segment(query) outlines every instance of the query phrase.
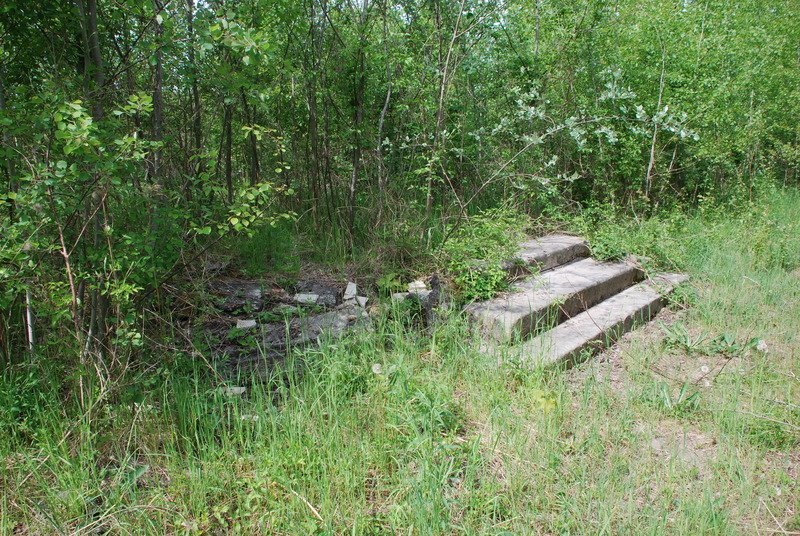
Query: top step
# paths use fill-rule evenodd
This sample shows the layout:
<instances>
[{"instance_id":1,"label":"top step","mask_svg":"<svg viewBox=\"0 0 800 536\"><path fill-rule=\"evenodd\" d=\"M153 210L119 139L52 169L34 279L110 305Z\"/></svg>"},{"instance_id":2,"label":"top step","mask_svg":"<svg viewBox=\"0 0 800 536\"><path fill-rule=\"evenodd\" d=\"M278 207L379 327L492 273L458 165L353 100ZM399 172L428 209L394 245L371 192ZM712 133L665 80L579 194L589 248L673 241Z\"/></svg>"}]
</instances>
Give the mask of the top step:
<instances>
[{"instance_id":1,"label":"top step","mask_svg":"<svg viewBox=\"0 0 800 536\"><path fill-rule=\"evenodd\" d=\"M522 242L515 258L536 269L541 272L552 269L577 259L589 256L590 252L587 242L578 237L562 234L553 234ZM515 265L509 262L506 267L509 271L513 271Z\"/></svg>"}]
</instances>

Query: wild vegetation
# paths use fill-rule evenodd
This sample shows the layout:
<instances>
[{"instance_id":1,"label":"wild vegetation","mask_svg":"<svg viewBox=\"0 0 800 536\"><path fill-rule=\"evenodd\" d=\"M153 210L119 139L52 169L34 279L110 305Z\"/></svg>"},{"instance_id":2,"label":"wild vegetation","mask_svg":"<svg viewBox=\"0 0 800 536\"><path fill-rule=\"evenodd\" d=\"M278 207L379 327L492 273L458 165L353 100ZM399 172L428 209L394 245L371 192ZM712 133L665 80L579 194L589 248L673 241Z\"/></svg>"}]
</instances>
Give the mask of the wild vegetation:
<instances>
[{"instance_id":1,"label":"wild vegetation","mask_svg":"<svg viewBox=\"0 0 800 536\"><path fill-rule=\"evenodd\" d=\"M800 214L800 9L794 0L696 1L423 0L381 1L9 0L0 7L0 365L0 533L350 533L740 534L800 532L799 496ZM416 275L438 271L459 300L487 298L505 287L500 266L522 236L557 229L585 235L598 258L639 255L646 269L683 270L693 277L658 324L633 334L602 358L565 373L486 358L455 309L432 330L420 330L417 313L380 299ZM359 278L377 304L370 329L294 353L262 375L237 378L248 396L225 397L207 349L183 329L210 311L198 265L221 256L231 260L231 272L289 285L312 268Z\"/></svg>"}]
</instances>

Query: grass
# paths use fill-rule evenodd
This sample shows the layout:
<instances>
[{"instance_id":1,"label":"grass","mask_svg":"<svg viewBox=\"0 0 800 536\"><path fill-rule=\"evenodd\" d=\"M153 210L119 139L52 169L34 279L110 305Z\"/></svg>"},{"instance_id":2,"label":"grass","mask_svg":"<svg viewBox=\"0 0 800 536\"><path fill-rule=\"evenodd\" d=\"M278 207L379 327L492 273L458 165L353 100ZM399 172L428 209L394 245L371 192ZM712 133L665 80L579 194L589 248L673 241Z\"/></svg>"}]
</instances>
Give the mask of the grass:
<instances>
[{"instance_id":1,"label":"grass","mask_svg":"<svg viewBox=\"0 0 800 536\"><path fill-rule=\"evenodd\" d=\"M614 256L626 251L651 256L653 269L668 267L685 270L692 276L692 288L657 322L626 337L617 348L566 373L530 369L480 356L463 320L453 315L428 337L402 315L377 316L373 329L294 355L268 379L241 378L248 391L243 397L226 397L198 363L182 356L164 356L162 364L133 378L131 393L100 405L90 420L80 415L56 388L60 372L51 361L6 369L0 383L0 490L0 533L201 533L672 534L765 534L800 531L800 433L800 366L800 195L780 192L730 218L711 209L645 221L607 220L603 225L576 219L569 224L588 233L597 252ZM767 353L748 343L763 339Z\"/></svg>"}]
</instances>

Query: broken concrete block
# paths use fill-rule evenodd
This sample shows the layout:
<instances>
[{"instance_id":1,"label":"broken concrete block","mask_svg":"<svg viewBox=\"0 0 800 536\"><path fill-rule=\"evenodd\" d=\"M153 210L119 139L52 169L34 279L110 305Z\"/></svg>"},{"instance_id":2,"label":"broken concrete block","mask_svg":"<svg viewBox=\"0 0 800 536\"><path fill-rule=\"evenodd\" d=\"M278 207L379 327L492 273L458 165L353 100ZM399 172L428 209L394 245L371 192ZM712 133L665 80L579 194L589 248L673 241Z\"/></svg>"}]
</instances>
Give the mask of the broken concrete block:
<instances>
[{"instance_id":1,"label":"broken concrete block","mask_svg":"<svg viewBox=\"0 0 800 536\"><path fill-rule=\"evenodd\" d=\"M299 304L306 305L316 305L319 299L319 294L309 293L299 293L294 295L294 301Z\"/></svg>"},{"instance_id":2,"label":"broken concrete block","mask_svg":"<svg viewBox=\"0 0 800 536\"><path fill-rule=\"evenodd\" d=\"M391 294L391 298L392 302L401 302L405 300L409 295L409 293L407 292L399 292Z\"/></svg>"},{"instance_id":3,"label":"broken concrete block","mask_svg":"<svg viewBox=\"0 0 800 536\"><path fill-rule=\"evenodd\" d=\"M230 397L243 395L246 392L247 388L242 386L226 386L221 390L224 394Z\"/></svg>"},{"instance_id":4,"label":"broken concrete block","mask_svg":"<svg viewBox=\"0 0 800 536\"><path fill-rule=\"evenodd\" d=\"M256 328L257 324L256 320L252 319L237 319L236 329L249 329Z\"/></svg>"},{"instance_id":5,"label":"broken concrete block","mask_svg":"<svg viewBox=\"0 0 800 536\"><path fill-rule=\"evenodd\" d=\"M355 299L357 294L357 285L352 282L348 282L343 295L342 299L345 301Z\"/></svg>"},{"instance_id":6,"label":"broken concrete block","mask_svg":"<svg viewBox=\"0 0 800 536\"><path fill-rule=\"evenodd\" d=\"M332 294L319 294L316 304L327 307L334 307L337 301L336 296Z\"/></svg>"},{"instance_id":7,"label":"broken concrete block","mask_svg":"<svg viewBox=\"0 0 800 536\"><path fill-rule=\"evenodd\" d=\"M427 287L424 281L417 280L408 284L408 293L414 293L421 292L427 290Z\"/></svg>"},{"instance_id":8,"label":"broken concrete block","mask_svg":"<svg viewBox=\"0 0 800 536\"><path fill-rule=\"evenodd\" d=\"M361 296L357 296L355 299L359 306L363 308L365 308L369 298Z\"/></svg>"}]
</instances>

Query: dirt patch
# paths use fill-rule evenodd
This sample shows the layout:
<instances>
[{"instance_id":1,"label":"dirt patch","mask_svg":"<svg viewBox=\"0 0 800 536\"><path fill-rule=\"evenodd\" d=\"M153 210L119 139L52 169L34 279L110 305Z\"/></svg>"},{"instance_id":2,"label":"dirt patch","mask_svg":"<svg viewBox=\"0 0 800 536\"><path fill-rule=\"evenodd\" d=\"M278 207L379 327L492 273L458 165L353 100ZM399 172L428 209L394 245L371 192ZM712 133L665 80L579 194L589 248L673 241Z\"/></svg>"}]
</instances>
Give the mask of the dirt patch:
<instances>
[{"instance_id":1,"label":"dirt patch","mask_svg":"<svg viewBox=\"0 0 800 536\"><path fill-rule=\"evenodd\" d=\"M736 355L721 353L690 352L684 348L670 348L664 346L665 336L665 329L680 322L683 316L682 312L664 310L658 314L655 320L637 329L627 333L615 344L583 364L568 371L567 381L572 390L581 389L590 376L596 383L608 385L614 393L623 397L631 384L625 357L633 341L637 341L643 348L655 349L647 356L656 358L646 364L653 376L677 385L689 384L702 389L711 389L719 377L725 374L742 374L746 372L748 352L742 352ZM705 341L703 332L699 327L687 326L686 331L690 341Z\"/></svg>"},{"instance_id":2,"label":"dirt patch","mask_svg":"<svg viewBox=\"0 0 800 536\"><path fill-rule=\"evenodd\" d=\"M651 436L648 443L651 451L666 462L675 461L685 466L695 468L703 475L710 475L710 468L717 456L718 445L715 438L699 430L684 425L677 421L667 420L654 423L637 423L636 432L644 437Z\"/></svg>"},{"instance_id":3,"label":"dirt patch","mask_svg":"<svg viewBox=\"0 0 800 536\"><path fill-rule=\"evenodd\" d=\"M665 353L657 362L651 366L651 370L657 375L676 384L689 384L706 389L712 388L715 382L722 374L742 373L746 370L742 357L728 357L721 354L694 356L688 356L684 353Z\"/></svg>"}]
</instances>

